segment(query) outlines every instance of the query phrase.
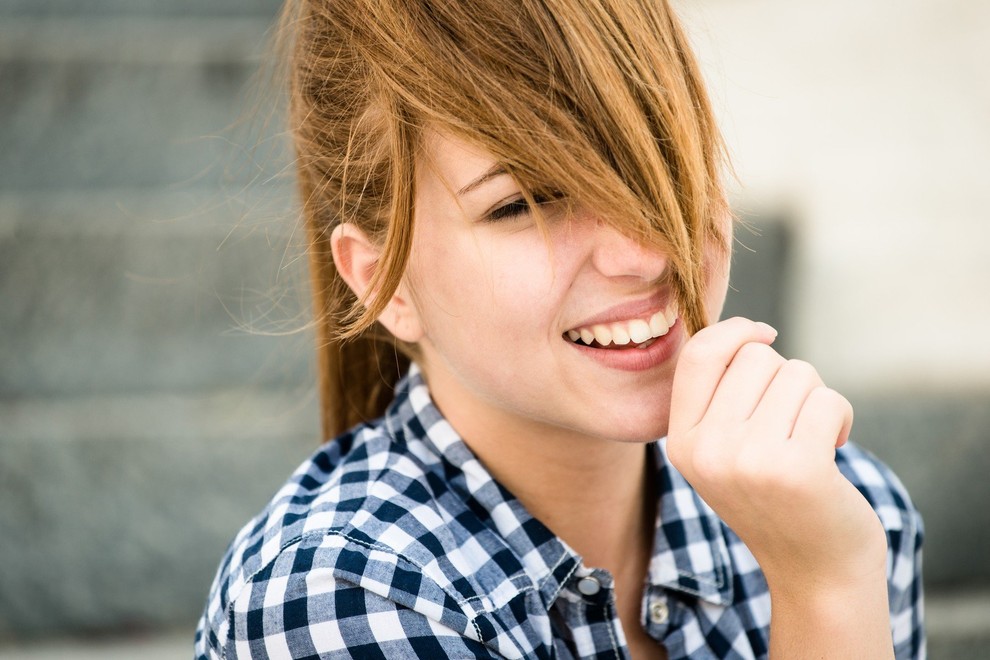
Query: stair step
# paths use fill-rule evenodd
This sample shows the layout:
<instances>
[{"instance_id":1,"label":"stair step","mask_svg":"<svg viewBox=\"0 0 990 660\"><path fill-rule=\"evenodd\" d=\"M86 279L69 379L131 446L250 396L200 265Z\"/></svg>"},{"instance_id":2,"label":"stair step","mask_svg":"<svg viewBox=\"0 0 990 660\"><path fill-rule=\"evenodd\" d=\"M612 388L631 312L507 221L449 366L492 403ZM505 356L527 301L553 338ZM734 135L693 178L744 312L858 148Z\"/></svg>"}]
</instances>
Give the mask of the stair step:
<instances>
[{"instance_id":1,"label":"stair step","mask_svg":"<svg viewBox=\"0 0 990 660\"><path fill-rule=\"evenodd\" d=\"M313 341L308 326L309 296L303 246L290 236L293 220L287 209L288 190L260 188L235 200L220 191L150 192L137 191L65 192L32 195L0 194L0 324L5 338L0 347L0 397L59 395L77 393L207 389L237 383L277 386L311 380Z\"/></svg>"},{"instance_id":2,"label":"stair step","mask_svg":"<svg viewBox=\"0 0 990 660\"><path fill-rule=\"evenodd\" d=\"M882 392L845 393L856 409L852 438L876 454L894 469L907 488L925 523L924 568L926 584L943 589L989 586L990 580L990 508L984 505L990 501L990 453L986 449L990 444L990 390L943 391L897 391L892 389Z\"/></svg>"},{"instance_id":3,"label":"stair step","mask_svg":"<svg viewBox=\"0 0 990 660\"><path fill-rule=\"evenodd\" d=\"M125 15L60 17L5 16L0 9L0 61L74 62L95 63L121 62L147 64L212 62L219 63L258 62L266 51L266 35L274 24L274 15L213 17L184 15L164 17L130 16Z\"/></svg>"},{"instance_id":4,"label":"stair step","mask_svg":"<svg viewBox=\"0 0 990 660\"><path fill-rule=\"evenodd\" d=\"M312 391L242 389L176 395L93 397L0 401L0 504L0 553L6 565L0 576L0 639L32 638L126 630L138 631L190 624L202 609L215 568L234 532L262 507L292 470L317 446L318 428Z\"/></svg>"},{"instance_id":5,"label":"stair step","mask_svg":"<svg viewBox=\"0 0 990 660\"><path fill-rule=\"evenodd\" d=\"M210 0L206 2L199 0L88 0L84 3L77 0L0 0L0 17L13 16L63 16L80 17L116 15L161 16L233 16L255 15L272 16L281 5L281 0Z\"/></svg>"},{"instance_id":6,"label":"stair step","mask_svg":"<svg viewBox=\"0 0 990 660\"><path fill-rule=\"evenodd\" d=\"M272 157L271 133L280 132L284 123L274 110L276 89L248 83L258 73L267 22L258 20L175 20L141 21L116 19L101 21L0 21L0 177L0 191L92 187L161 187L194 180L248 182L275 175L285 163Z\"/></svg>"}]
</instances>

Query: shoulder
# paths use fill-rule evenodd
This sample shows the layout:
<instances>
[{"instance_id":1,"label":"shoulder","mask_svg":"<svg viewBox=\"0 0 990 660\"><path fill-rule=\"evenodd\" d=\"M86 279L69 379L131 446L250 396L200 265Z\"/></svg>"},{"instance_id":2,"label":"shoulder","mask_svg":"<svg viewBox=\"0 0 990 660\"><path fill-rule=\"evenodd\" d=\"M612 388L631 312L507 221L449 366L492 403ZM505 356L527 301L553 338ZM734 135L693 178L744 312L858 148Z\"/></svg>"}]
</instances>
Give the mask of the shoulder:
<instances>
[{"instance_id":1,"label":"shoulder","mask_svg":"<svg viewBox=\"0 0 990 660\"><path fill-rule=\"evenodd\" d=\"M898 532L921 536L923 532L921 517L911 500L907 490L892 470L871 453L854 443L848 443L836 451L836 464L842 473L863 495L873 507L888 533Z\"/></svg>"},{"instance_id":2,"label":"shoulder","mask_svg":"<svg viewBox=\"0 0 990 660\"><path fill-rule=\"evenodd\" d=\"M234 592L217 634L217 646L227 658L282 657L490 657L469 608L422 569L387 546L358 541L343 534L308 533L285 548Z\"/></svg>"},{"instance_id":3,"label":"shoulder","mask_svg":"<svg viewBox=\"0 0 990 660\"><path fill-rule=\"evenodd\" d=\"M921 516L903 485L891 469L870 453L857 445L850 443L836 451L836 462L840 470L859 490L875 510L886 532L888 544L887 570L891 623L897 658L915 658L924 656L925 640L923 618L923 596L921 571L924 530Z\"/></svg>"},{"instance_id":4,"label":"shoulder","mask_svg":"<svg viewBox=\"0 0 990 660\"><path fill-rule=\"evenodd\" d=\"M349 648L372 643L388 657L445 657L430 645L440 644L449 654L483 658L483 615L501 606L499 599L512 598L528 588L519 563L446 477L443 460L414 438L397 440L379 426L360 426L327 444L301 465L263 511L237 534L220 567L197 636L197 649L230 649L223 657L253 657L256 648L289 643L290 655L321 653L347 655Z\"/></svg>"}]
</instances>

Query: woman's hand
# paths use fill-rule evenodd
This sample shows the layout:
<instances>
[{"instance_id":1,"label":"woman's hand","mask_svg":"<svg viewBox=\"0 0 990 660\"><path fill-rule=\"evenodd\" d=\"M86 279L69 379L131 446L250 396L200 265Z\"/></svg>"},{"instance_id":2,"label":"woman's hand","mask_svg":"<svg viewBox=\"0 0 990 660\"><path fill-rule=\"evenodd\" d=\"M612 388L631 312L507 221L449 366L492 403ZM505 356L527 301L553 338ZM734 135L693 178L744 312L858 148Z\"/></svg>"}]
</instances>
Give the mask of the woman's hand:
<instances>
[{"instance_id":1,"label":"woman's hand","mask_svg":"<svg viewBox=\"0 0 990 660\"><path fill-rule=\"evenodd\" d=\"M841 395L825 386L815 369L805 362L784 359L770 347L777 333L767 325L735 317L701 330L684 346L675 372L668 439L669 459L714 510L746 544L760 564L770 588L773 610L771 630L772 648L789 657L813 655L811 639L820 634L828 657L843 657L845 648L854 657L880 658L891 653L886 591L886 538L881 523L869 503L839 471L834 460L835 449L847 440L852 422L852 407ZM851 635L850 646L841 643Z\"/></svg>"}]
</instances>

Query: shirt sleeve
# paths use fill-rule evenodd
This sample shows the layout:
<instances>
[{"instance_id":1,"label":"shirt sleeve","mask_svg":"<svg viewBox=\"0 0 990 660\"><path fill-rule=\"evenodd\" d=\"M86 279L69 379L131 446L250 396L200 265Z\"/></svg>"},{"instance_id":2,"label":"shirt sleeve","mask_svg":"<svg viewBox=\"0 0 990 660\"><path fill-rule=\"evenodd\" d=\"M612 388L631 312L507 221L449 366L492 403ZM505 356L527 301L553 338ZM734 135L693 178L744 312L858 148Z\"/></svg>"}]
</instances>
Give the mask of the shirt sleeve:
<instances>
[{"instance_id":1,"label":"shirt sleeve","mask_svg":"<svg viewBox=\"0 0 990 660\"><path fill-rule=\"evenodd\" d=\"M898 660L921 659L926 658L926 640L924 626L924 613L922 579L923 524L920 514L911 504L909 499L904 499L908 507L904 512L904 524L900 528L888 529L888 594L890 605L892 631L895 648L895 656Z\"/></svg>"},{"instance_id":2,"label":"shirt sleeve","mask_svg":"<svg viewBox=\"0 0 990 660\"><path fill-rule=\"evenodd\" d=\"M922 550L924 531L921 515L913 504L904 486L889 468L870 454L850 444L837 452L837 462L841 470L860 491L873 507L881 521L886 532L888 545L887 569L888 591L892 635L896 660L923 660L926 656L926 639L924 627L924 610L922 580Z\"/></svg>"},{"instance_id":3,"label":"shirt sleeve","mask_svg":"<svg viewBox=\"0 0 990 660\"><path fill-rule=\"evenodd\" d=\"M262 571L249 582L230 605L224 659L296 658L482 658L489 659L502 657L484 645L440 621L447 617L444 608L432 598L408 599L409 591L394 584L378 590L376 582L369 588L339 577L331 567L312 567L300 561L300 555L290 561L284 556L269 570ZM389 590L400 595L407 606L388 597ZM291 568L288 572L277 570L278 565Z\"/></svg>"}]
</instances>

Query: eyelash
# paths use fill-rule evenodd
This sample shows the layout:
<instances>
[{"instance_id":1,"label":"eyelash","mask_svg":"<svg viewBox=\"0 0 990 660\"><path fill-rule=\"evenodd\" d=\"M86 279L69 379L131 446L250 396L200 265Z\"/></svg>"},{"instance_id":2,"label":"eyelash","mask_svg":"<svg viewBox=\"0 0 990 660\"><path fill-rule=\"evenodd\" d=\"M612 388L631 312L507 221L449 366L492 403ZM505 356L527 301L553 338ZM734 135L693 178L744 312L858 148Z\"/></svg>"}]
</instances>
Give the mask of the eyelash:
<instances>
[{"instance_id":1,"label":"eyelash","mask_svg":"<svg viewBox=\"0 0 990 660\"><path fill-rule=\"evenodd\" d=\"M490 211L487 215L486 220L490 222L497 222L516 218L527 215L531 212L530 206L524 198L520 197ZM553 193L549 194L538 194L533 196L535 203L540 206L557 201L562 197L559 193Z\"/></svg>"}]
</instances>

